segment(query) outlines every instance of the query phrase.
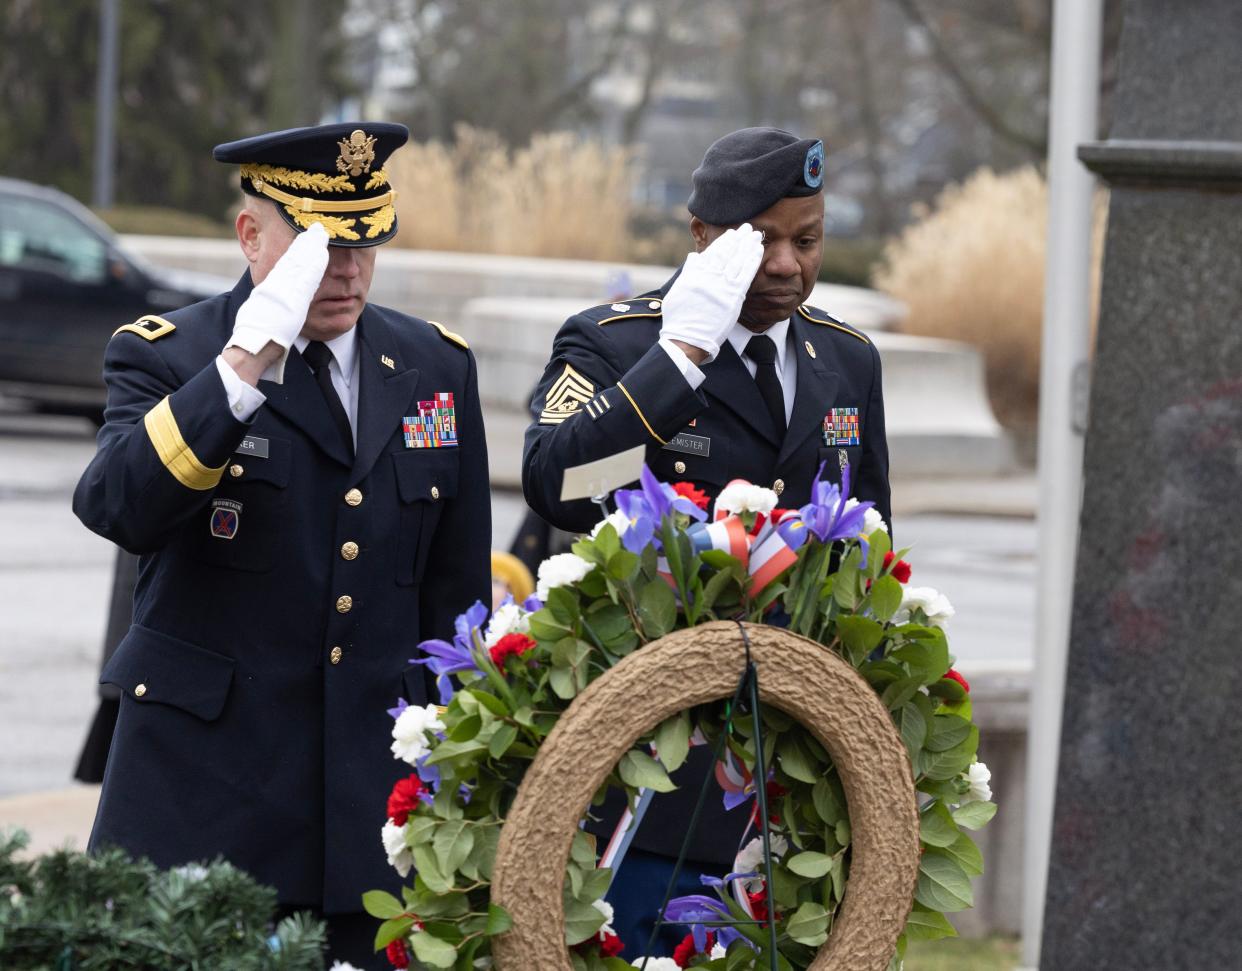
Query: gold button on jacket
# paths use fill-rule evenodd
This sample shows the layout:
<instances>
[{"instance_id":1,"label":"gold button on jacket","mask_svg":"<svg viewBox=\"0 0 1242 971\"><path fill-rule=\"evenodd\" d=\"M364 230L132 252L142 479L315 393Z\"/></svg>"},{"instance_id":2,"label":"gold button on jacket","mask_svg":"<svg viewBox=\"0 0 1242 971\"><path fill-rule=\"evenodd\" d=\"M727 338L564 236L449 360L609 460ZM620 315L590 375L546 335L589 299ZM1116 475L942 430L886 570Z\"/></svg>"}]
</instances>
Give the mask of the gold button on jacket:
<instances>
[{"instance_id":1,"label":"gold button on jacket","mask_svg":"<svg viewBox=\"0 0 1242 971\"><path fill-rule=\"evenodd\" d=\"M231 477L237 478L242 476L244 472L244 468L241 464L234 463L229 468L229 473Z\"/></svg>"},{"instance_id":2,"label":"gold button on jacket","mask_svg":"<svg viewBox=\"0 0 1242 971\"><path fill-rule=\"evenodd\" d=\"M342 595L337 600L335 605L337 611L343 614L349 612L352 608L353 603L351 595Z\"/></svg>"},{"instance_id":3,"label":"gold button on jacket","mask_svg":"<svg viewBox=\"0 0 1242 971\"><path fill-rule=\"evenodd\" d=\"M330 660L333 665L339 664L342 657L342 650L339 646L335 646L331 649L330 656Z\"/></svg>"},{"instance_id":4,"label":"gold button on jacket","mask_svg":"<svg viewBox=\"0 0 1242 971\"><path fill-rule=\"evenodd\" d=\"M352 541L347 541L341 547L340 554L344 560L351 561L356 559L359 553L359 548L358 544Z\"/></svg>"},{"instance_id":5,"label":"gold button on jacket","mask_svg":"<svg viewBox=\"0 0 1242 971\"><path fill-rule=\"evenodd\" d=\"M440 497L440 492L437 486L433 485L430 490L430 495L432 500L438 500Z\"/></svg>"},{"instance_id":6,"label":"gold button on jacket","mask_svg":"<svg viewBox=\"0 0 1242 971\"><path fill-rule=\"evenodd\" d=\"M351 488L344 496L345 502L349 505L355 507L361 504L363 500L363 494L358 488Z\"/></svg>"},{"instance_id":7,"label":"gold button on jacket","mask_svg":"<svg viewBox=\"0 0 1242 971\"><path fill-rule=\"evenodd\" d=\"M772 488L778 497L783 493L785 486L783 479L777 478L773 483Z\"/></svg>"},{"instance_id":8,"label":"gold button on jacket","mask_svg":"<svg viewBox=\"0 0 1242 971\"><path fill-rule=\"evenodd\" d=\"M677 461L674 465L674 471L678 474L684 474L687 468L685 462L681 461Z\"/></svg>"},{"instance_id":9,"label":"gold button on jacket","mask_svg":"<svg viewBox=\"0 0 1242 971\"><path fill-rule=\"evenodd\" d=\"M134 690L135 697L143 697L147 691L147 686L143 683L139 683Z\"/></svg>"}]
</instances>

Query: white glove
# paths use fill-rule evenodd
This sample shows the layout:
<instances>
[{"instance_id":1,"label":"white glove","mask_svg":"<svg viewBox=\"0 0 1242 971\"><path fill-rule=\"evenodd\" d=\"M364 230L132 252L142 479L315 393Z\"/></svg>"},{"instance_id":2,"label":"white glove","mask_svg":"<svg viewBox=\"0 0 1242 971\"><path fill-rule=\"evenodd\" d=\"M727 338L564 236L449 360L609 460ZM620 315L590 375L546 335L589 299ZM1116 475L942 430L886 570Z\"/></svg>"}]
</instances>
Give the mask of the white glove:
<instances>
[{"instance_id":1,"label":"white glove","mask_svg":"<svg viewBox=\"0 0 1242 971\"><path fill-rule=\"evenodd\" d=\"M763 258L762 234L745 223L737 228L728 230L710 244L702 253L689 253L680 274L663 300L663 322L659 338L682 341L705 351L708 356L705 363L714 359L732 326L736 323L748 290Z\"/></svg>"},{"instance_id":2,"label":"white glove","mask_svg":"<svg viewBox=\"0 0 1242 971\"><path fill-rule=\"evenodd\" d=\"M262 282L258 284L236 314L234 330L225 347L236 346L257 355L270 340L284 349L283 357L265 371L263 377L281 384L289 348L303 328L309 308L328 264L328 234L321 224L315 223L296 237Z\"/></svg>"}]
</instances>

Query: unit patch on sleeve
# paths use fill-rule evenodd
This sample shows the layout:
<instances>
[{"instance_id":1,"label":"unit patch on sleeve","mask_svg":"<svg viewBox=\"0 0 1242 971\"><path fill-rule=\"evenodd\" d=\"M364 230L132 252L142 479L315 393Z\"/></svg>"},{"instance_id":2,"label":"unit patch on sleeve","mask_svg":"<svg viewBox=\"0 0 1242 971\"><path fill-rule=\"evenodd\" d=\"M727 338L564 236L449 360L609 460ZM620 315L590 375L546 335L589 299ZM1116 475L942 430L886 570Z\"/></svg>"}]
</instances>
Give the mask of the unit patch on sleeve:
<instances>
[{"instance_id":1,"label":"unit patch on sleeve","mask_svg":"<svg viewBox=\"0 0 1242 971\"><path fill-rule=\"evenodd\" d=\"M435 393L434 399L418 402L418 415L403 417L403 435L406 448L429 448L456 447L458 443L453 393Z\"/></svg>"},{"instance_id":2,"label":"unit patch on sleeve","mask_svg":"<svg viewBox=\"0 0 1242 971\"><path fill-rule=\"evenodd\" d=\"M846 407L844 408L833 408L824 416L822 430L824 446L855 446L861 444L861 427L858 407Z\"/></svg>"},{"instance_id":3,"label":"unit patch on sleeve","mask_svg":"<svg viewBox=\"0 0 1242 971\"><path fill-rule=\"evenodd\" d=\"M540 424L559 424L574 414L594 396L594 386L567 363L561 376L553 383L546 396L540 419Z\"/></svg>"}]
</instances>

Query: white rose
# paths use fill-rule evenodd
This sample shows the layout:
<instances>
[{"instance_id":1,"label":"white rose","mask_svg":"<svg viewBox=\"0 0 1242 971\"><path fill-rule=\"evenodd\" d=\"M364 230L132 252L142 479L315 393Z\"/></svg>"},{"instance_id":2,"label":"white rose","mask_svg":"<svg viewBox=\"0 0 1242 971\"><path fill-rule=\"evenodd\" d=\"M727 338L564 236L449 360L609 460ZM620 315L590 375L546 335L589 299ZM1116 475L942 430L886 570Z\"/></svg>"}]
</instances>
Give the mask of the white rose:
<instances>
[{"instance_id":1,"label":"white rose","mask_svg":"<svg viewBox=\"0 0 1242 971\"><path fill-rule=\"evenodd\" d=\"M991 774L985 763L977 761L971 764L965 775L970 787L969 791L962 798L962 805L978 801L992 801L992 792L989 785Z\"/></svg>"},{"instance_id":2,"label":"white rose","mask_svg":"<svg viewBox=\"0 0 1242 971\"><path fill-rule=\"evenodd\" d=\"M507 634L516 632L525 633L529 631L529 614L525 611L516 602L509 602L503 604L495 610L488 624L483 638L485 646L489 648L494 646Z\"/></svg>"},{"instance_id":3,"label":"white rose","mask_svg":"<svg viewBox=\"0 0 1242 971\"><path fill-rule=\"evenodd\" d=\"M948 620L956 613L948 598L931 587L919 587L903 586L901 606L893 617L893 623L902 624L910 621L914 608L922 609L930 625L943 628Z\"/></svg>"},{"instance_id":4,"label":"white rose","mask_svg":"<svg viewBox=\"0 0 1242 971\"><path fill-rule=\"evenodd\" d=\"M763 867L763 843L761 837L755 837L737 854L733 867L733 872L740 873L757 873L761 875L750 882L756 882L762 879ZM788 851L788 842L784 836L777 834L770 834L770 842L772 854L776 859L781 857Z\"/></svg>"},{"instance_id":5,"label":"white rose","mask_svg":"<svg viewBox=\"0 0 1242 971\"><path fill-rule=\"evenodd\" d=\"M404 827L396 825L390 818L384 825L381 832L381 839L387 858L388 864L395 868L401 878L406 877L410 871L413 862L411 852L406 842Z\"/></svg>"},{"instance_id":6,"label":"white rose","mask_svg":"<svg viewBox=\"0 0 1242 971\"><path fill-rule=\"evenodd\" d=\"M444 725L434 704L421 707L411 705L404 709L395 721L392 730L393 741L391 750L395 758L401 759L412 765L430 750L428 732L443 731Z\"/></svg>"},{"instance_id":7,"label":"white rose","mask_svg":"<svg viewBox=\"0 0 1242 971\"><path fill-rule=\"evenodd\" d=\"M715 509L741 514L746 512L768 514L776 507L778 500L777 494L770 489L745 482L733 482L725 487L716 499Z\"/></svg>"},{"instance_id":8,"label":"white rose","mask_svg":"<svg viewBox=\"0 0 1242 971\"><path fill-rule=\"evenodd\" d=\"M616 510L600 521L593 527L589 535L589 539L595 539L598 535L605 525L612 525L619 538L628 529L630 522L628 518L620 510Z\"/></svg>"},{"instance_id":9,"label":"white rose","mask_svg":"<svg viewBox=\"0 0 1242 971\"><path fill-rule=\"evenodd\" d=\"M632 966L641 968L645 967L646 971L681 971L681 967L672 957L654 957L646 960L645 965L643 959L638 959L632 962Z\"/></svg>"},{"instance_id":10,"label":"white rose","mask_svg":"<svg viewBox=\"0 0 1242 971\"><path fill-rule=\"evenodd\" d=\"M542 562L538 569L537 589L536 595L540 601L546 602L550 590L575 583L583 579L592 570L592 564L573 553L563 553L551 556Z\"/></svg>"},{"instance_id":11,"label":"white rose","mask_svg":"<svg viewBox=\"0 0 1242 971\"><path fill-rule=\"evenodd\" d=\"M606 934L616 934L612 924L615 914L613 906L604 900L600 899L592 902L592 906L604 915L604 922L598 933L602 936Z\"/></svg>"}]
</instances>

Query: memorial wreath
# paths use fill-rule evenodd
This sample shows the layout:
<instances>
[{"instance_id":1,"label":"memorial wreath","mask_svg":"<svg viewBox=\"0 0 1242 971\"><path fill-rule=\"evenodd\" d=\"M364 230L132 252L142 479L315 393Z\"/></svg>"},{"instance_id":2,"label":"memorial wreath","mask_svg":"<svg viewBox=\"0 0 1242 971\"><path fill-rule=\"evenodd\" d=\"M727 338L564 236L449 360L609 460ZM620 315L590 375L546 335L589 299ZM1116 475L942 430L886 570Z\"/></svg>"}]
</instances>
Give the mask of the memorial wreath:
<instances>
[{"instance_id":1,"label":"memorial wreath","mask_svg":"<svg viewBox=\"0 0 1242 971\"><path fill-rule=\"evenodd\" d=\"M908 939L954 936L947 914L972 906L971 878L982 872L982 856L966 831L981 828L994 814L986 766L976 760L977 739L967 681L954 671L943 626L953 607L934 589L910 586L911 568L870 503L850 499L848 466L840 488L817 477L807 506L782 510L773 491L738 480L721 491L708 520L706 495L686 483L662 484L644 467L640 488L615 493L617 509L566 552L542 563L535 596L521 604L508 600L491 613L478 603L459 617L453 641L426 641L415 658L435 674L441 705L394 707L392 752L414 769L391 790L381 839L389 861L403 878L416 874L400 899L380 890L364 895L366 910L381 921L375 942L398 968L414 959L430 968L489 967L493 938L511 929L512 919L491 897L492 869L506 814L529 766L573 699L623 658L674 631L724 619L774 625L811 639L849 664L873 689L904 743L918 796L919 860L913 903L890 966L899 969ZM646 959L646 968L807 968L827 938L844 900L851 864L851 827L845 789L824 745L789 713L761 705L762 747L756 750L754 723L723 701L673 714L626 752L604 784L623 789L634 808L645 790L668 791L692 744L723 742L716 772L726 807L749 815L757 835L739 847L731 874L703 878L703 893L669 900L664 919L686 925L686 937L673 955ZM566 943L575 970L630 968L619 951L642 954L645 941L620 942L610 928L611 907L603 900L612 875L590 834L574 834L563 889ZM755 766L764 766L770 869L765 865ZM762 925L773 917L774 936Z\"/></svg>"}]
</instances>

